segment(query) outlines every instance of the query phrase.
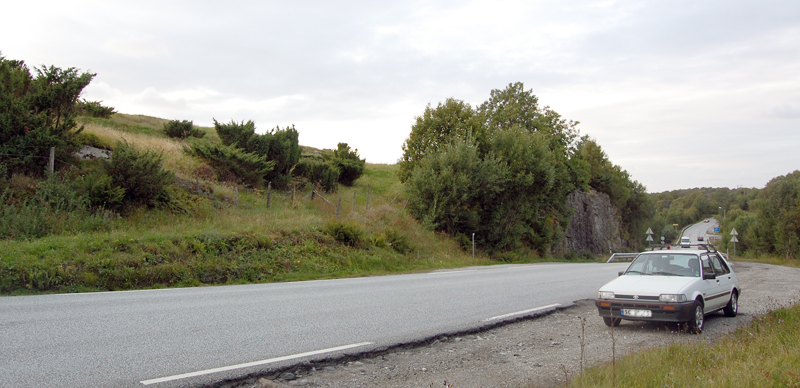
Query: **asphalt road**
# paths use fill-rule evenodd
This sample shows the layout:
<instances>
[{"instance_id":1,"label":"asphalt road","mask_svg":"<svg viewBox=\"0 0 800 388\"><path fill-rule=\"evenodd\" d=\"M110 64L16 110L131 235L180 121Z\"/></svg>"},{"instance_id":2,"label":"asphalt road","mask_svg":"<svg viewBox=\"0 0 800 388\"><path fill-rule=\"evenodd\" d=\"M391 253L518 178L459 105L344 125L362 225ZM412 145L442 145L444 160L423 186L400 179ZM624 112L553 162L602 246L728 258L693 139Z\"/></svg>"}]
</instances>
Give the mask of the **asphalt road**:
<instances>
[{"instance_id":1,"label":"asphalt road","mask_svg":"<svg viewBox=\"0 0 800 388\"><path fill-rule=\"evenodd\" d=\"M487 325L507 319L513 319L595 296L598 288L626 267L627 263L593 264L543 264L496 266L417 274L302 282L121 292L12 297L0 297L0 387L38 387L43 385L63 387L192 387L314 358L318 359L359 352Z\"/></svg>"},{"instance_id":2,"label":"asphalt road","mask_svg":"<svg viewBox=\"0 0 800 388\"><path fill-rule=\"evenodd\" d=\"M690 238L693 244L703 243L708 241L709 231L715 226L719 225L719 221L713 218L709 218L708 224L702 221L697 223L690 226L685 229L682 235ZM697 238L699 237L703 237L704 241L698 241Z\"/></svg>"}]
</instances>

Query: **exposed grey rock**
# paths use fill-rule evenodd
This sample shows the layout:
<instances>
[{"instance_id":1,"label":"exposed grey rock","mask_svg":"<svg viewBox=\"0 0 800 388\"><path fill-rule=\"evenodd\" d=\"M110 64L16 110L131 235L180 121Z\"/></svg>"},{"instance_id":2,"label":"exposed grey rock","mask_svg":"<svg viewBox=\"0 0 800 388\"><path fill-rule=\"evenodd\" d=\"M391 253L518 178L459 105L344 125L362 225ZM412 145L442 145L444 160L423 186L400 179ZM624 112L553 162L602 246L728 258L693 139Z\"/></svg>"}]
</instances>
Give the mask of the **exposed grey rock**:
<instances>
[{"instance_id":1,"label":"exposed grey rock","mask_svg":"<svg viewBox=\"0 0 800 388\"><path fill-rule=\"evenodd\" d=\"M627 247L621 236L620 231L622 227L620 211L612 204L608 195L592 190L585 192L577 190L570 194L567 200L567 205L574 210L569 224L565 230L565 235L555 248L557 253L573 252L580 254L598 254L627 251Z\"/></svg>"}]
</instances>

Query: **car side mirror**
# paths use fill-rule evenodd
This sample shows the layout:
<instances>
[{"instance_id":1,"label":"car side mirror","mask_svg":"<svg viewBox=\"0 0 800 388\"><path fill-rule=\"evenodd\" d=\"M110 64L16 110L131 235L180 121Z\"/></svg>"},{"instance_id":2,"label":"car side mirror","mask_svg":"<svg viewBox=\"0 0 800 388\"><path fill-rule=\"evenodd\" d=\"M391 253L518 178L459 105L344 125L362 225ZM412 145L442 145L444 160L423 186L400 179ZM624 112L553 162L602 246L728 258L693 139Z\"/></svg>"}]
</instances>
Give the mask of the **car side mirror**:
<instances>
[{"instance_id":1,"label":"car side mirror","mask_svg":"<svg viewBox=\"0 0 800 388\"><path fill-rule=\"evenodd\" d=\"M703 276L703 280L717 279L716 278L716 274L714 273L704 273Z\"/></svg>"}]
</instances>

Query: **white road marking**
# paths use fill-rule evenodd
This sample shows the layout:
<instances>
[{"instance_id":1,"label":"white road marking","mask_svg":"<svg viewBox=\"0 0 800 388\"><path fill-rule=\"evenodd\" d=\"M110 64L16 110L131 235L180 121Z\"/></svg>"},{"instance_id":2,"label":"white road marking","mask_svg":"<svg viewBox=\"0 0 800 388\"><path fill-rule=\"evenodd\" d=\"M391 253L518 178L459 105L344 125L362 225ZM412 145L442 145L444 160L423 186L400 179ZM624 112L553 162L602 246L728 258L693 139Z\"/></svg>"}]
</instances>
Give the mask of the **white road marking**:
<instances>
[{"instance_id":1,"label":"white road marking","mask_svg":"<svg viewBox=\"0 0 800 388\"><path fill-rule=\"evenodd\" d=\"M473 272L478 270L476 269L471 269L469 270L462 270L450 271L432 272L426 273L429 275L435 275L450 274L454 274L468 272Z\"/></svg>"},{"instance_id":2,"label":"white road marking","mask_svg":"<svg viewBox=\"0 0 800 388\"><path fill-rule=\"evenodd\" d=\"M502 315L489 318L484 320L484 322L507 318L513 316L520 315L556 307L562 305L557 303L554 304L543 306L531 309L520 311Z\"/></svg>"},{"instance_id":3,"label":"white road marking","mask_svg":"<svg viewBox=\"0 0 800 388\"><path fill-rule=\"evenodd\" d=\"M325 349L290 355L252 362L222 367L200 371L165 377L141 381L139 382L144 385L149 385L205 375L238 369L262 365L289 360L339 351L359 347L374 344L371 342L358 343Z\"/></svg>"}]
</instances>

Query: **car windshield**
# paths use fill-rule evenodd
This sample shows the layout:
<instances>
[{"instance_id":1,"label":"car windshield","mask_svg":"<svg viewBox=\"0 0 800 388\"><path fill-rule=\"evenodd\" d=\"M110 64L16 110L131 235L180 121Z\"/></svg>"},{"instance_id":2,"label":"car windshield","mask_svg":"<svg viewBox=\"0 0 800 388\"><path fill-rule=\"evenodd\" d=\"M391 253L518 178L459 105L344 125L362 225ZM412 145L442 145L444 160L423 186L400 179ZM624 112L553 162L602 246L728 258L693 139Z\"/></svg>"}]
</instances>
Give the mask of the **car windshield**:
<instances>
[{"instance_id":1,"label":"car windshield","mask_svg":"<svg viewBox=\"0 0 800 388\"><path fill-rule=\"evenodd\" d=\"M650 275L659 276L672 276L699 277L701 272L699 262L697 255L689 254L652 253L642 253L631 264L624 274Z\"/></svg>"}]
</instances>

